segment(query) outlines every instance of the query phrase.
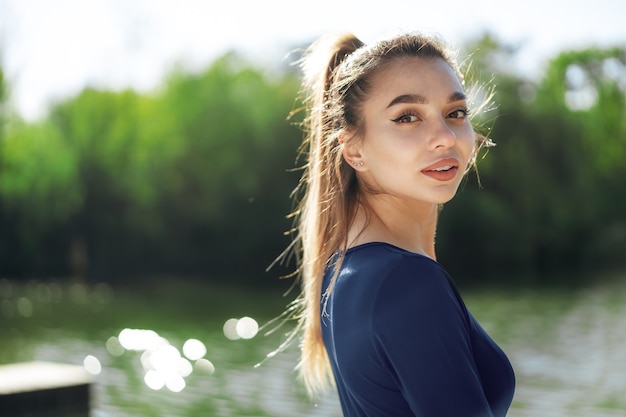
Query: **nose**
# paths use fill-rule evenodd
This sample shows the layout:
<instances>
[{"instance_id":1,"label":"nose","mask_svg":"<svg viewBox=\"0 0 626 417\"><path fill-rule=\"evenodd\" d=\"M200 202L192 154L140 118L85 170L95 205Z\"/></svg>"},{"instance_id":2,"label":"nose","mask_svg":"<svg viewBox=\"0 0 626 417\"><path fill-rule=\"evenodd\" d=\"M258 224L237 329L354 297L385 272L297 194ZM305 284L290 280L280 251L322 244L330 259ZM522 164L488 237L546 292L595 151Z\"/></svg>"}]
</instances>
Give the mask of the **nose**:
<instances>
[{"instance_id":1,"label":"nose","mask_svg":"<svg viewBox=\"0 0 626 417\"><path fill-rule=\"evenodd\" d=\"M452 147L456 142L456 133L443 117L440 117L433 121L432 129L429 142L429 146L432 150L439 148L446 149Z\"/></svg>"}]
</instances>

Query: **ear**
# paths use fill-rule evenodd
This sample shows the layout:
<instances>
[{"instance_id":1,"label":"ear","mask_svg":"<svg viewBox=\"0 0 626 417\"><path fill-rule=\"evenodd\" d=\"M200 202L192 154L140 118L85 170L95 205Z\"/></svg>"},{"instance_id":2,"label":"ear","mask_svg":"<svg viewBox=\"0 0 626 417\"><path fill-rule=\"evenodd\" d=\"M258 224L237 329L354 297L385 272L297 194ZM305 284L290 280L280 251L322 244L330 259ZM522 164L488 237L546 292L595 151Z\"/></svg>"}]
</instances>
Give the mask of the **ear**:
<instances>
[{"instance_id":1,"label":"ear","mask_svg":"<svg viewBox=\"0 0 626 417\"><path fill-rule=\"evenodd\" d=\"M361 151L361 145L362 143L356 135L352 132L346 131L342 131L339 135L339 142L342 147L342 154L345 161L356 170L360 171L364 170L364 160Z\"/></svg>"}]
</instances>

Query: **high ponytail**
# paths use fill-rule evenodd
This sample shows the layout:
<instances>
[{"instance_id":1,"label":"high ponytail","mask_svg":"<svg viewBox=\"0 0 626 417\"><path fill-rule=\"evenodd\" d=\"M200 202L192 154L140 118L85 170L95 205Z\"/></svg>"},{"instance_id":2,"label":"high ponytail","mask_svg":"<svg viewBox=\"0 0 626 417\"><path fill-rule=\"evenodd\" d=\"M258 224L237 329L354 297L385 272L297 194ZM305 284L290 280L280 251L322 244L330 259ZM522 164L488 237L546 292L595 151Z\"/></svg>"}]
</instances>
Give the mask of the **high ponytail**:
<instances>
[{"instance_id":1,"label":"high ponytail","mask_svg":"<svg viewBox=\"0 0 626 417\"><path fill-rule=\"evenodd\" d=\"M302 196L294 213L298 234L294 242L294 250L298 259L299 268L298 273L301 281L302 291L291 307L298 322L295 332L301 336L301 358L298 369L308 391L312 395L320 392L333 383L329 360L323 342L321 332L320 307L322 279L327 260L337 251L346 248L346 228L340 228L348 223L347 209L345 199L345 174L354 175L341 156L336 125L337 115L330 113L333 85L336 71L348 56L364 44L352 34L341 34L322 38L309 47L300 62L303 73L303 96L306 114L302 127L305 135L300 151L307 160L300 184Z\"/></svg>"}]
</instances>

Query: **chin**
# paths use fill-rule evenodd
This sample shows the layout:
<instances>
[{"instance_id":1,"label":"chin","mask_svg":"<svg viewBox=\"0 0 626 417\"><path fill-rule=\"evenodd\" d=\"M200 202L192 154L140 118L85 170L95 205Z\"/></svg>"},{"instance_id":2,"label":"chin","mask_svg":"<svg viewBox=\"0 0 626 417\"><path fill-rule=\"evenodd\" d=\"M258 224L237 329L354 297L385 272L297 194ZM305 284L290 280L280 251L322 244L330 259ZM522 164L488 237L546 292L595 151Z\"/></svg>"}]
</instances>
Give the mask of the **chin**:
<instances>
[{"instance_id":1,"label":"chin","mask_svg":"<svg viewBox=\"0 0 626 417\"><path fill-rule=\"evenodd\" d=\"M435 204L443 204L447 203L453 199L457 193L455 188L454 192L445 193L441 193L438 195L434 196L434 197L431 202Z\"/></svg>"}]
</instances>

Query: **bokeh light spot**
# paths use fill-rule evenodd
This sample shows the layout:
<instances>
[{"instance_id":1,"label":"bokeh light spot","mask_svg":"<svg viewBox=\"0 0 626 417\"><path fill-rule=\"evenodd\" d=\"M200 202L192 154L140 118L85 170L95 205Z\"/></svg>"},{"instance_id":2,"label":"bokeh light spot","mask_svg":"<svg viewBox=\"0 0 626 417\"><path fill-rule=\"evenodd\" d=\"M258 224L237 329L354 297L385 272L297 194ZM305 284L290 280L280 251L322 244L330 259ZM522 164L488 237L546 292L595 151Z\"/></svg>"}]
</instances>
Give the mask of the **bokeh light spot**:
<instances>
[{"instance_id":1,"label":"bokeh light spot","mask_svg":"<svg viewBox=\"0 0 626 417\"><path fill-rule=\"evenodd\" d=\"M87 290L86 286L81 283L73 283L69 288L69 293L71 298L75 303L80 304L84 304L88 303Z\"/></svg>"},{"instance_id":2,"label":"bokeh light spot","mask_svg":"<svg viewBox=\"0 0 626 417\"><path fill-rule=\"evenodd\" d=\"M62 302L63 298L63 291L61 287L58 283L54 282L53 282L48 285L48 286L51 296L51 302L56 303L58 303Z\"/></svg>"},{"instance_id":3,"label":"bokeh light spot","mask_svg":"<svg viewBox=\"0 0 626 417\"><path fill-rule=\"evenodd\" d=\"M91 355L88 355L84 358L83 363L84 367L88 373L92 374L93 375L97 375L101 373L102 369L101 363L100 362L95 356Z\"/></svg>"},{"instance_id":4,"label":"bokeh light spot","mask_svg":"<svg viewBox=\"0 0 626 417\"><path fill-rule=\"evenodd\" d=\"M173 392L179 392L184 389L186 385L185 381L182 376L173 373L171 374L167 374L165 381L165 384L168 389Z\"/></svg>"},{"instance_id":5,"label":"bokeh light spot","mask_svg":"<svg viewBox=\"0 0 626 417\"><path fill-rule=\"evenodd\" d=\"M190 361L195 361L195 368L208 374L212 374L215 368L211 362L203 358L207 351L205 344L197 339L189 338L183 345L182 351L180 350L163 337L153 330L147 330L126 328L121 330L118 336L109 337L106 343L106 349L112 356L120 356L127 351L138 352L140 362L145 372L144 381L147 386L154 390L159 390L165 387L169 390L178 393L186 388L186 378L191 375L194 370L194 364ZM236 333L237 319L231 326Z\"/></svg>"},{"instance_id":6,"label":"bokeh light spot","mask_svg":"<svg viewBox=\"0 0 626 417\"><path fill-rule=\"evenodd\" d=\"M188 339L184 344L182 349L184 354L188 359L193 360L197 360L203 357L208 352L204 343L196 339Z\"/></svg>"},{"instance_id":7,"label":"bokeh light spot","mask_svg":"<svg viewBox=\"0 0 626 417\"><path fill-rule=\"evenodd\" d=\"M178 368L179 362L181 357L178 349L171 345L164 345L159 347L155 350L149 353L149 363L151 368L157 370L167 372L176 372Z\"/></svg>"},{"instance_id":8,"label":"bokeh light spot","mask_svg":"<svg viewBox=\"0 0 626 417\"><path fill-rule=\"evenodd\" d=\"M258 332L259 327L257 321L250 317L244 317L239 319L236 325L236 331L239 337L245 339L250 339L256 336Z\"/></svg>"},{"instance_id":9,"label":"bokeh light spot","mask_svg":"<svg viewBox=\"0 0 626 417\"><path fill-rule=\"evenodd\" d=\"M118 357L123 355L125 351L124 347L120 344L118 337L112 336L108 338L108 339L105 346L110 355Z\"/></svg>"},{"instance_id":10,"label":"bokeh light spot","mask_svg":"<svg viewBox=\"0 0 626 417\"><path fill-rule=\"evenodd\" d=\"M225 337L231 340L236 340L240 338L240 337L237 332L237 329L238 319L232 318L230 319L229 319L224 323L223 330Z\"/></svg>"},{"instance_id":11,"label":"bokeh light spot","mask_svg":"<svg viewBox=\"0 0 626 417\"><path fill-rule=\"evenodd\" d=\"M168 342L152 330L130 329L126 328L121 331L118 337L120 344L127 350L134 350L138 351L145 350L154 350L160 346Z\"/></svg>"},{"instance_id":12,"label":"bokeh light spot","mask_svg":"<svg viewBox=\"0 0 626 417\"><path fill-rule=\"evenodd\" d=\"M39 302L44 303L50 303L52 300L52 293L49 286L47 284L43 283L38 283L36 289L36 295Z\"/></svg>"},{"instance_id":13,"label":"bokeh light spot","mask_svg":"<svg viewBox=\"0 0 626 417\"><path fill-rule=\"evenodd\" d=\"M33 308L32 303L28 298L24 297L20 297L17 301L17 309L19 314L24 317L31 317L33 313Z\"/></svg>"},{"instance_id":14,"label":"bokeh light spot","mask_svg":"<svg viewBox=\"0 0 626 417\"><path fill-rule=\"evenodd\" d=\"M146 372L144 377L144 381L148 387L154 390L159 390L164 387L165 381L162 375L158 372L154 370L150 370Z\"/></svg>"},{"instance_id":15,"label":"bokeh light spot","mask_svg":"<svg viewBox=\"0 0 626 417\"><path fill-rule=\"evenodd\" d=\"M207 359L202 358L204 359L200 359L195 362L195 368L199 370L207 373L211 375L215 372L215 368L212 362Z\"/></svg>"},{"instance_id":16,"label":"bokeh light spot","mask_svg":"<svg viewBox=\"0 0 626 417\"><path fill-rule=\"evenodd\" d=\"M192 372L193 371L193 367L189 361L185 358L180 357L178 363L178 367L177 371L179 375L180 375L184 378L189 376Z\"/></svg>"}]
</instances>

